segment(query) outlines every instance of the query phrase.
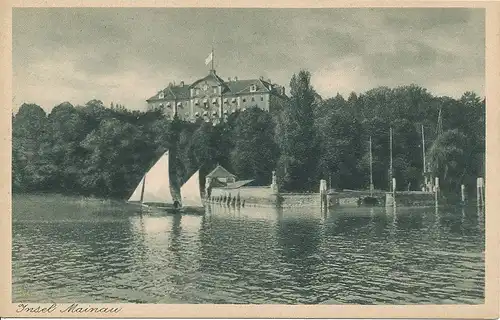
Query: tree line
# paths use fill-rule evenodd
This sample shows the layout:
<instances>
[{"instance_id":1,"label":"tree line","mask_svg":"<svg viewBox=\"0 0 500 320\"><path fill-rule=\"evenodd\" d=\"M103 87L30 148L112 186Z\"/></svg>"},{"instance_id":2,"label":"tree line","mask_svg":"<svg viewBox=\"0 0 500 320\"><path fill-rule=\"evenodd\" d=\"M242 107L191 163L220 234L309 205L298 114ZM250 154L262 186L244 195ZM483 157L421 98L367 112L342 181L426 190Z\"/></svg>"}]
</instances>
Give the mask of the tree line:
<instances>
[{"instance_id":1,"label":"tree line","mask_svg":"<svg viewBox=\"0 0 500 320\"><path fill-rule=\"evenodd\" d=\"M256 184L265 185L271 182L272 171L276 171L281 191L316 191L320 179L326 179L331 187L337 189L365 189L369 187L369 139L372 138L372 153L373 181L376 189L388 190L390 181L389 166L389 129L393 130L393 176L398 180L398 190L419 190L423 182L422 126L424 130L426 159L433 176L440 177L442 191L458 194L462 183L473 189L476 177L484 175L485 137L485 101L472 92L466 92L458 99L430 94L426 89L415 85L402 86L397 88L379 87L360 94L352 93L346 99L339 94L334 97L324 99L313 88L309 71L299 71L290 81L290 95L286 99L275 97L271 99L269 112L254 107L228 115L227 121L216 125L202 120L193 123L164 117L163 110L133 111L121 105L104 106L100 100L91 100L82 106L74 106L67 102L54 107L49 114L36 104L23 104L12 118L12 186L14 192L48 192L127 198L149 167L168 149L171 155L171 174L173 183L179 186L194 172L200 168L202 177L220 163L240 179L254 179Z\"/></svg>"}]
</instances>

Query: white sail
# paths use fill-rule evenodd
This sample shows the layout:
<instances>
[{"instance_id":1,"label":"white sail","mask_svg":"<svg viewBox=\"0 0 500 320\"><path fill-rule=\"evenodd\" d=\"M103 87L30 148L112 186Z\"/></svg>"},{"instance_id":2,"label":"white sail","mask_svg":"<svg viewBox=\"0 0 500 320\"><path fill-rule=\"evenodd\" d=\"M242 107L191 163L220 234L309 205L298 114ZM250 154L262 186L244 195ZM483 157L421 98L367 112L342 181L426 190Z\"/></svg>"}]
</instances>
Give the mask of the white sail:
<instances>
[{"instance_id":1,"label":"white sail","mask_svg":"<svg viewBox=\"0 0 500 320\"><path fill-rule=\"evenodd\" d=\"M143 203L160 203L173 204L173 198L171 194L170 186L169 171L169 156L167 150L163 155L146 174L145 179L144 191L143 198Z\"/></svg>"},{"instance_id":2,"label":"white sail","mask_svg":"<svg viewBox=\"0 0 500 320\"><path fill-rule=\"evenodd\" d=\"M185 207L203 207L203 202L201 197L200 186L199 175L199 171L196 171L181 188L182 206Z\"/></svg>"},{"instance_id":3,"label":"white sail","mask_svg":"<svg viewBox=\"0 0 500 320\"><path fill-rule=\"evenodd\" d=\"M138 185L128 200L129 202L140 201L141 201L141 195L144 182L144 177L143 177Z\"/></svg>"}]
</instances>

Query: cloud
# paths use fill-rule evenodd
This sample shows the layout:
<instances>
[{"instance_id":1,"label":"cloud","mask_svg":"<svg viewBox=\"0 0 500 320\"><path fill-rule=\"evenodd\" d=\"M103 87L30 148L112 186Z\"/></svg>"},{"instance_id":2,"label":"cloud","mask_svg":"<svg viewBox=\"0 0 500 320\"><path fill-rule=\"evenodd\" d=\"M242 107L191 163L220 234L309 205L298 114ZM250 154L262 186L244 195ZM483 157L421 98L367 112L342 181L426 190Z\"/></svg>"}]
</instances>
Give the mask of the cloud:
<instances>
[{"instance_id":1,"label":"cloud","mask_svg":"<svg viewBox=\"0 0 500 320\"><path fill-rule=\"evenodd\" d=\"M262 76L287 86L292 75L302 69L311 70L313 83L320 94L327 97L340 93L358 92L382 85L393 86L414 83L445 95L460 96L462 91L471 90L484 95L484 9L436 8L432 9L259 9L139 8L14 8L13 13L13 31L14 109L26 101L37 102L47 110L65 100L81 104L94 98L101 99L105 103L118 102L135 109L145 108L145 100L172 81L191 82L205 75L208 70L203 61L215 43L215 63L218 74L225 78L237 76L242 79Z\"/></svg>"}]
</instances>

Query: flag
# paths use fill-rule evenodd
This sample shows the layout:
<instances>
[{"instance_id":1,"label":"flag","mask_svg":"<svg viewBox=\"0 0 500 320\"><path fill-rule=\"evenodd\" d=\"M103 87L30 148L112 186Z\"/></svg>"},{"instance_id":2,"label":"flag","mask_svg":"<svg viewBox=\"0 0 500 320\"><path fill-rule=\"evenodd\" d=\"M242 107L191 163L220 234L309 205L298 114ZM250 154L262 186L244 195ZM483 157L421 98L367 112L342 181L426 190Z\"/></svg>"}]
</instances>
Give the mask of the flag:
<instances>
[{"instance_id":1,"label":"flag","mask_svg":"<svg viewBox=\"0 0 500 320\"><path fill-rule=\"evenodd\" d=\"M207 65L212 61L213 57L213 52L211 52L207 58L205 60L205 64Z\"/></svg>"}]
</instances>

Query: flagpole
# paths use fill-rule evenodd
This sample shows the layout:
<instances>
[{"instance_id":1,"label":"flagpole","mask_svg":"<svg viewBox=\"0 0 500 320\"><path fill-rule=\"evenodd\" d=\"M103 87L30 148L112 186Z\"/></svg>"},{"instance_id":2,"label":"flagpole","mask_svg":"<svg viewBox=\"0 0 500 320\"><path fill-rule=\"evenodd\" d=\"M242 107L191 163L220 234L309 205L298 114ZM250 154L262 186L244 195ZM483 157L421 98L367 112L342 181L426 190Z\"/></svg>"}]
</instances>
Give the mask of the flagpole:
<instances>
[{"instance_id":1,"label":"flagpole","mask_svg":"<svg viewBox=\"0 0 500 320\"><path fill-rule=\"evenodd\" d=\"M424 128L423 124L421 125L422 137L422 147L423 165L423 170L424 178L426 175L426 163L425 146Z\"/></svg>"},{"instance_id":2,"label":"flagpole","mask_svg":"<svg viewBox=\"0 0 500 320\"><path fill-rule=\"evenodd\" d=\"M392 187L393 169L393 134L392 127L390 127L390 183L390 189L392 192Z\"/></svg>"},{"instance_id":3,"label":"flagpole","mask_svg":"<svg viewBox=\"0 0 500 320\"><path fill-rule=\"evenodd\" d=\"M369 144L370 150L370 196L373 196L373 188L374 190L373 181L372 162L372 137L370 136Z\"/></svg>"},{"instance_id":4,"label":"flagpole","mask_svg":"<svg viewBox=\"0 0 500 320\"><path fill-rule=\"evenodd\" d=\"M212 52L211 50L212 55L212 59L211 63L212 67L213 68L211 68L213 72L214 68L214 52L213 43L212 46Z\"/></svg>"}]
</instances>

